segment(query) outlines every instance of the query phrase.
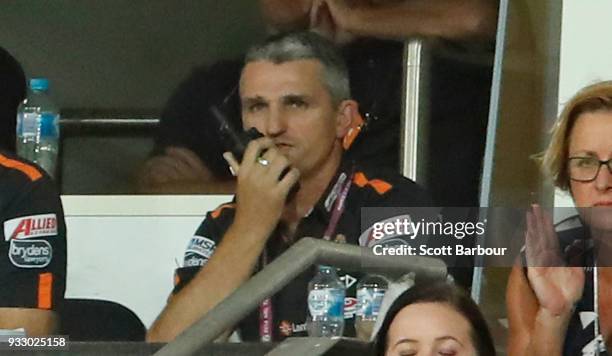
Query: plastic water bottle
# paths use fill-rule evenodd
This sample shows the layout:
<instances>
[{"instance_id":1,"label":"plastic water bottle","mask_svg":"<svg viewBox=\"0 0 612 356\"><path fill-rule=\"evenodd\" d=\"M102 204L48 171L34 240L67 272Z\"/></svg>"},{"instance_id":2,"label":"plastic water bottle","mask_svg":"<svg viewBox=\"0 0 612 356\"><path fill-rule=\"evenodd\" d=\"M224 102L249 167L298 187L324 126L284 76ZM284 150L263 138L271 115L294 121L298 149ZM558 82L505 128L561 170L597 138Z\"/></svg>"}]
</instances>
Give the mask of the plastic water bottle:
<instances>
[{"instance_id":1,"label":"plastic water bottle","mask_svg":"<svg viewBox=\"0 0 612 356\"><path fill-rule=\"evenodd\" d=\"M357 284L357 311L355 319L355 326L357 337L365 341L369 340L375 323L380 311L383 299L388 287L388 281L382 276L373 274L367 275Z\"/></svg>"},{"instance_id":2,"label":"plastic water bottle","mask_svg":"<svg viewBox=\"0 0 612 356\"><path fill-rule=\"evenodd\" d=\"M335 268L328 266L318 266L318 272L308 285L308 302L309 316L307 322L307 328L309 336L314 337L325 337L342 336L344 328L344 307L345 289L344 285L339 279Z\"/></svg>"},{"instance_id":3,"label":"plastic water bottle","mask_svg":"<svg viewBox=\"0 0 612 356\"><path fill-rule=\"evenodd\" d=\"M45 78L32 78L29 83L30 90L27 97L20 105L17 116L17 130L16 134L17 138L17 154L23 158L34 162L41 166L50 176L55 177L60 138L59 125L59 110L50 99L48 95L49 81Z\"/></svg>"}]
</instances>

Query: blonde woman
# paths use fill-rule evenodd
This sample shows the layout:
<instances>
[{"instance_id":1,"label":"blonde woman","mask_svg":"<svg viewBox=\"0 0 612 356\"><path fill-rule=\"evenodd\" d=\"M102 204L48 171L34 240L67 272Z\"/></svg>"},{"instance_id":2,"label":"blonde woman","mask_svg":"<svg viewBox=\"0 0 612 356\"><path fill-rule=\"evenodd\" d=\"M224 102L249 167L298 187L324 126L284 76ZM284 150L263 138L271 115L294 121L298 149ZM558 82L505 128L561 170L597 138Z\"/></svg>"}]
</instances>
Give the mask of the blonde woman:
<instances>
[{"instance_id":1,"label":"blonde woman","mask_svg":"<svg viewBox=\"0 0 612 356\"><path fill-rule=\"evenodd\" d=\"M560 238L553 226L551 218L536 204L527 215L525 266L515 266L510 277L507 293L507 303L510 325L508 354L512 356L606 355L606 346L612 346L612 269L604 267L611 266L612 257L612 81L599 83L583 88L566 105L553 130L551 142L543 157L543 166L558 187L570 193L577 208L583 228L577 230L570 240Z\"/></svg>"}]
</instances>

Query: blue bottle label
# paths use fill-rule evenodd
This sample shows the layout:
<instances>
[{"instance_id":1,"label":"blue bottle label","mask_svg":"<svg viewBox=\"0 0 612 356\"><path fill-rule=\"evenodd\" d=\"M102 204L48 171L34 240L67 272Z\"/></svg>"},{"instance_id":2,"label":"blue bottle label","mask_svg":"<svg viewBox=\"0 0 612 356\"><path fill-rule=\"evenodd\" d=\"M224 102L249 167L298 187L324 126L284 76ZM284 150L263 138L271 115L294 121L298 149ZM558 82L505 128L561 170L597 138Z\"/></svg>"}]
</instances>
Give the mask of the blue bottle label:
<instances>
[{"instance_id":1,"label":"blue bottle label","mask_svg":"<svg viewBox=\"0 0 612 356\"><path fill-rule=\"evenodd\" d=\"M361 317L370 318L378 316L382 302L383 298L384 298L385 290L379 289L365 288L361 288L357 291L358 305L357 315Z\"/></svg>"},{"instance_id":2,"label":"blue bottle label","mask_svg":"<svg viewBox=\"0 0 612 356\"><path fill-rule=\"evenodd\" d=\"M308 298L308 305L310 313L312 317L318 317L327 315L329 317L335 317L339 318L343 317L344 301L344 291L342 290L330 288L325 288L323 289L314 289L310 291Z\"/></svg>"},{"instance_id":3,"label":"blue bottle label","mask_svg":"<svg viewBox=\"0 0 612 356\"><path fill-rule=\"evenodd\" d=\"M46 113L48 112L40 114L40 124L41 136L46 137L58 137L58 125L57 118L58 120L58 115L54 113Z\"/></svg>"}]
</instances>

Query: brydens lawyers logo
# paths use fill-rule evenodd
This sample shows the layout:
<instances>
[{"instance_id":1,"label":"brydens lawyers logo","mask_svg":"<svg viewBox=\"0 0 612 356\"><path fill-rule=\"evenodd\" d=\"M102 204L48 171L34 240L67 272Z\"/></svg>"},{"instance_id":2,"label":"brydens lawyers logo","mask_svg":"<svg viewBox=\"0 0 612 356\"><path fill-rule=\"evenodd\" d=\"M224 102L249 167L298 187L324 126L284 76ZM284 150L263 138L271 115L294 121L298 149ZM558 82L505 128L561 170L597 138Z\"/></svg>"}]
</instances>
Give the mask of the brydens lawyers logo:
<instances>
[{"instance_id":1,"label":"brydens lawyers logo","mask_svg":"<svg viewBox=\"0 0 612 356\"><path fill-rule=\"evenodd\" d=\"M4 235L6 241L13 240L22 240L36 237L51 236L57 235L57 221L56 214L44 214L27 216L13 219L4 222Z\"/></svg>"},{"instance_id":2,"label":"brydens lawyers logo","mask_svg":"<svg viewBox=\"0 0 612 356\"><path fill-rule=\"evenodd\" d=\"M52 259L52 248L49 242L45 240L16 240L14 239L10 241L9 258L12 264L17 267L26 268L42 268L48 266Z\"/></svg>"}]
</instances>

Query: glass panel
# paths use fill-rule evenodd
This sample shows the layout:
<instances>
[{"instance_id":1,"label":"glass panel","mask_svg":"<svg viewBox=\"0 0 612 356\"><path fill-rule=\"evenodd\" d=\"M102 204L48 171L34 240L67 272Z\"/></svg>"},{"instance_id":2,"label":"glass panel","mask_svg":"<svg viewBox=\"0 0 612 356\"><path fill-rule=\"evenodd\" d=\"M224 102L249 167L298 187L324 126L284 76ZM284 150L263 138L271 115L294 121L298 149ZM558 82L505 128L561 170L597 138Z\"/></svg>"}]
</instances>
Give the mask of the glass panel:
<instances>
[{"instance_id":1,"label":"glass panel","mask_svg":"<svg viewBox=\"0 0 612 356\"><path fill-rule=\"evenodd\" d=\"M50 80L50 93L55 103L61 108L63 145L61 156L63 166L60 175L62 194L121 194L134 192L135 173L150 153L157 121L164 106L179 84L198 66L215 63L221 59L238 58L249 44L263 37L265 33L256 1L129 0L39 1L38 0L4 1L0 5L0 20L8 31L0 31L0 43L21 62L27 77L44 76ZM130 121L134 124L112 124L118 118ZM108 125L89 121L92 119L109 119ZM152 122L142 124L143 118Z\"/></svg>"},{"instance_id":2,"label":"glass panel","mask_svg":"<svg viewBox=\"0 0 612 356\"><path fill-rule=\"evenodd\" d=\"M556 1L517 0L501 2L502 12L508 17L500 19L498 45L492 94L490 115L481 192L481 206L514 208L518 211L524 210L534 201L549 207L552 202L552 188L540 175L539 166L529 157L543 150L549 138L547 131L556 115L561 21L561 4ZM473 295L480 300L480 304L487 318L500 353L504 354L506 346L507 324L505 301L506 286L509 268L485 267L475 274ZM486 245L490 247L511 246L512 233L524 218L523 214L517 213L514 222L492 214L486 215L489 234ZM492 265L484 260L484 266Z\"/></svg>"}]
</instances>

